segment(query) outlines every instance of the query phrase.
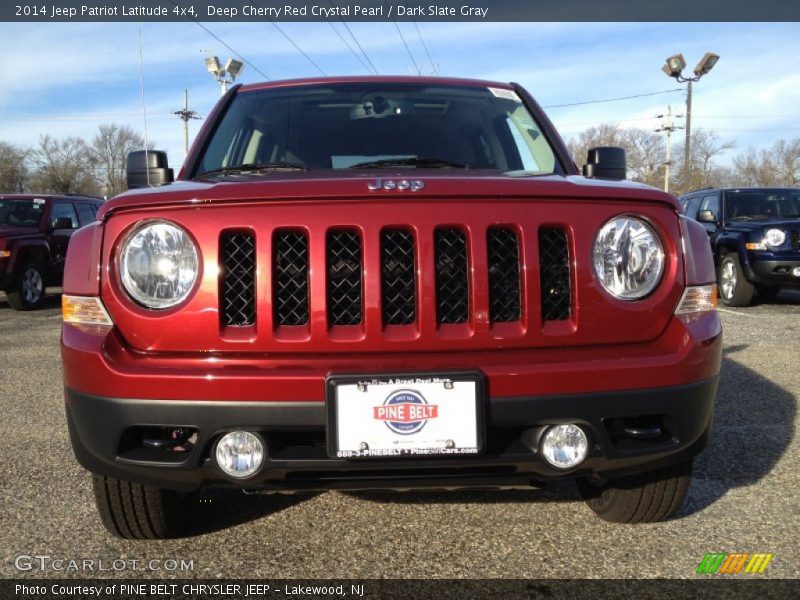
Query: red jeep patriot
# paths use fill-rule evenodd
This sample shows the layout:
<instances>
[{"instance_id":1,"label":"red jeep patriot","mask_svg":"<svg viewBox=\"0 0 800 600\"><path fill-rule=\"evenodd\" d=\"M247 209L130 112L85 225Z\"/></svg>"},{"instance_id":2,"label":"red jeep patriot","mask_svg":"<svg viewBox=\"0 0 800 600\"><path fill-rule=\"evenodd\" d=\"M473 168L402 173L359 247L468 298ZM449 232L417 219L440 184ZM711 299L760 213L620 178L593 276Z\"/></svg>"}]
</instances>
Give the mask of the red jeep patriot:
<instances>
[{"instance_id":1,"label":"red jeep patriot","mask_svg":"<svg viewBox=\"0 0 800 600\"><path fill-rule=\"evenodd\" d=\"M195 491L211 485L273 491L532 486L553 478L574 477L593 511L616 523L666 519L680 507L691 478L692 459L707 444L721 358L721 328L716 311L715 271L704 227L682 216L673 196L625 180L624 152L615 148L593 148L582 176L559 136L534 100L519 85L443 78L351 77L276 82L233 87L210 115L174 184L163 152L134 153L129 159L130 191L102 205L97 221L75 233L69 250L64 284L62 345L67 419L76 457L93 475L98 513L110 531L125 538L159 538L180 533Z\"/></svg>"}]
</instances>

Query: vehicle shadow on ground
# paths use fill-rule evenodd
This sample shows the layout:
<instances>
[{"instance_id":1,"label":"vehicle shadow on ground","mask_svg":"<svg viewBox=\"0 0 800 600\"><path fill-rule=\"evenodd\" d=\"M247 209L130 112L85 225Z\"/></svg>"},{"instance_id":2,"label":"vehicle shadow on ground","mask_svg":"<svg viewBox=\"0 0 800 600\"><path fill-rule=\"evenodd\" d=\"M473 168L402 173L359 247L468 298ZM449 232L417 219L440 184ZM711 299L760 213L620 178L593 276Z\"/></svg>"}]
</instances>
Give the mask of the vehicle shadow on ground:
<instances>
[{"instance_id":1,"label":"vehicle shadow on ground","mask_svg":"<svg viewBox=\"0 0 800 600\"><path fill-rule=\"evenodd\" d=\"M272 515L295 506L313 498L319 494L311 493L300 493L291 495L283 494L246 494L239 490L220 490L206 490L200 494L192 508L193 512L192 527L187 533L187 537L202 535L224 530Z\"/></svg>"},{"instance_id":2,"label":"vehicle shadow on ground","mask_svg":"<svg viewBox=\"0 0 800 600\"><path fill-rule=\"evenodd\" d=\"M797 409L797 402L793 395L763 375L739 363L732 357L747 348L745 344L724 349L722 369L716 403L715 415L708 447L695 461L694 478L687 500L679 512L678 517L698 512L713 504L732 489L756 484L773 470L792 442Z\"/></svg>"},{"instance_id":3,"label":"vehicle shadow on ground","mask_svg":"<svg viewBox=\"0 0 800 600\"><path fill-rule=\"evenodd\" d=\"M60 308L61 304L61 293L48 291L42 303L42 306L38 310ZM14 313L26 314L29 311L15 311L9 303L5 294L0 292L0 311L7 311L7 313L3 315L4 318L13 316Z\"/></svg>"},{"instance_id":4,"label":"vehicle shadow on ground","mask_svg":"<svg viewBox=\"0 0 800 600\"><path fill-rule=\"evenodd\" d=\"M765 377L729 358L747 347L745 345L725 348L711 436L707 448L695 459L693 481L686 500L676 518L696 513L715 503L731 489L754 484L769 474L788 448L793 438L796 402L791 394ZM400 494L392 492L351 492L355 497L376 502L422 504L430 503L453 504L496 504L526 502L569 502L581 500L572 481L551 481L543 487L525 490L421 491L411 491Z\"/></svg>"}]
</instances>

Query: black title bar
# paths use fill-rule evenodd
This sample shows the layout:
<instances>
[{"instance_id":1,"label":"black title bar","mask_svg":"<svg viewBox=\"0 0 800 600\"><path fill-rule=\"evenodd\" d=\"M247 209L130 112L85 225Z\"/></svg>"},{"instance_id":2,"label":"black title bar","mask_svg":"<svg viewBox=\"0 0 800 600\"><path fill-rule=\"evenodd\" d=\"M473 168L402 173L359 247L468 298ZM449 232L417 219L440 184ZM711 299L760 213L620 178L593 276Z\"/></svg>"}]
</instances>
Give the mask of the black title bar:
<instances>
[{"instance_id":1,"label":"black title bar","mask_svg":"<svg viewBox=\"0 0 800 600\"><path fill-rule=\"evenodd\" d=\"M222 22L307 21L341 20L348 21L435 21L582 22L597 21L616 22L763 22L800 21L800 2L795 0L673 0L662 2L647 0L460 0L415 1L375 0L56 0L45 1L4 0L0 5L0 21L13 22L122 22L126 21L177 22L191 20Z\"/></svg>"}]
</instances>

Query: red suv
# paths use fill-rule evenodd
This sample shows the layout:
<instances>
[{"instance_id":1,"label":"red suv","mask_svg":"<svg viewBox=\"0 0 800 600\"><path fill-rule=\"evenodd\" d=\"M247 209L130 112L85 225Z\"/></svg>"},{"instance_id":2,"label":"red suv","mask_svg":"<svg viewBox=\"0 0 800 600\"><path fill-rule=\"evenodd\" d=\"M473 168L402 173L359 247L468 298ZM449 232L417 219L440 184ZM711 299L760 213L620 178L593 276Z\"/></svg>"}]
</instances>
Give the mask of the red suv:
<instances>
[{"instance_id":1,"label":"red suv","mask_svg":"<svg viewBox=\"0 0 800 600\"><path fill-rule=\"evenodd\" d=\"M61 196L30 194L0 194L0 291L5 291L9 303L15 310L31 310L40 307L44 301L46 287L61 285L67 250L72 234L80 227L93 221L103 199L75 195Z\"/></svg>"},{"instance_id":2,"label":"red suv","mask_svg":"<svg viewBox=\"0 0 800 600\"><path fill-rule=\"evenodd\" d=\"M105 203L95 223L76 233L67 259L62 346L67 415L75 456L93 475L98 510L107 529L127 539L174 536L185 527L194 491L210 486L277 491L533 486L554 478L573 477L593 510L608 521L639 522L666 519L679 508L689 485L693 457L704 448L709 434L721 357L721 327L716 313L715 269L704 227L682 216L673 196L625 180L624 152L615 148L593 148L582 176L551 123L528 93L516 84L437 78L357 77L274 82L233 87L210 115L174 184L162 152L141 152L129 157L129 185L146 185Z\"/></svg>"}]
</instances>

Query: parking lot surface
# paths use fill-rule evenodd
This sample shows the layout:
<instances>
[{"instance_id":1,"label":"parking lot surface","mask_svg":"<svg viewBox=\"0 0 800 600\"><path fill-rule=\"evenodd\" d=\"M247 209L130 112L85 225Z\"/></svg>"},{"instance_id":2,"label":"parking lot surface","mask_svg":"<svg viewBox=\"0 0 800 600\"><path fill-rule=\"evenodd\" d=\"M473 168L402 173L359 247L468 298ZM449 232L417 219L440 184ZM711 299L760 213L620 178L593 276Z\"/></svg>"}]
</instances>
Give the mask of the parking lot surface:
<instances>
[{"instance_id":1,"label":"parking lot surface","mask_svg":"<svg viewBox=\"0 0 800 600\"><path fill-rule=\"evenodd\" d=\"M775 555L762 577L789 578L800 577L800 456L796 435L800 390L800 292L782 293L775 302L744 309L721 310L726 347L710 447L695 461L695 475L687 500L677 517L666 523L630 526L602 522L579 500L572 482L562 482L540 489L503 491L327 493L303 496L245 496L239 492L219 491L204 494L196 508L199 525L192 536L172 541L124 542L105 533L95 512L89 476L74 461L65 425L58 343L60 327L60 297L51 293L43 310L29 313L14 312L0 293L0 437L0 577L88 577L93 573L33 569L19 572L17 556L48 556L52 559L80 559L137 561L137 568L101 573L130 577L374 578L392 577L559 578L695 577L696 566L707 552L763 552ZM192 561L188 570L164 570L172 561Z\"/></svg>"}]
</instances>

